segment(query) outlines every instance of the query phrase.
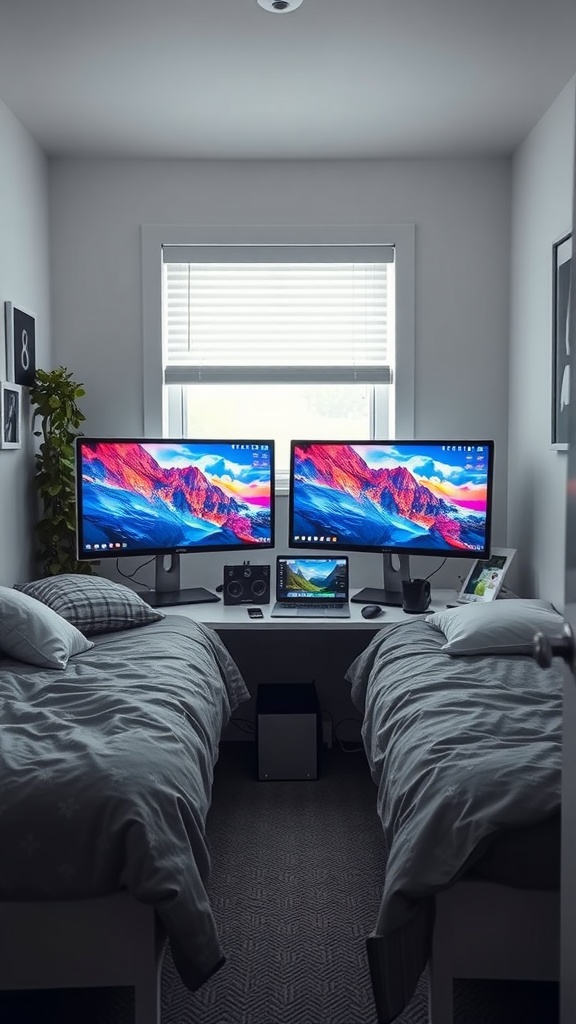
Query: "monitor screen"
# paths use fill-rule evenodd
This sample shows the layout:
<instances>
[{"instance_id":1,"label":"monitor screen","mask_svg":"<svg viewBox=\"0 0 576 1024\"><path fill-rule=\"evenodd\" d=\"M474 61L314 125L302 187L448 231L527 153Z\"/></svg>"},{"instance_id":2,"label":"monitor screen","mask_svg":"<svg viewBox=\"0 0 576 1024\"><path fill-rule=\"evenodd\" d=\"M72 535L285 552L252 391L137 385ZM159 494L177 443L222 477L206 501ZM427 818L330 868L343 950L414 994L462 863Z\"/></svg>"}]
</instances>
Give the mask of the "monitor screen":
<instances>
[{"instance_id":1,"label":"monitor screen","mask_svg":"<svg viewBox=\"0 0 576 1024\"><path fill-rule=\"evenodd\" d=\"M289 534L289 547L375 551L383 553L487 558L490 550L492 488L494 445L492 441L375 440L366 442L318 441L293 441L291 445Z\"/></svg>"},{"instance_id":2,"label":"monitor screen","mask_svg":"<svg viewBox=\"0 0 576 1024\"><path fill-rule=\"evenodd\" d=\"M270 440L248 440L100 439L80 437L76 441L77 545L79 559L88 560L133 555L178 553L269 548L274 546L274 443Z\"/></svg>"},{"instance_id":3,"label":"monitor screen","mask_svg":"<svg viewBox=\"0 0 576 1024\"><path fill-rule=\"evenodd\" d=\"M227 551L274 547L274 442L270 440L139 440L81 437L76 440L76 467L78 534L78 558L85 559L195 551Z\"/></svg>"},{"instance_id":4,"label":"monitor screen","mask_svg":"<svg viewBox=\"0 0 576 1024\"><path fill-rule=\"evenodd\" d=\"M348 602L348 556L322 557L301 557L277 556L276 595L278 601L288 601L299 599L324 601L328 599Z\"/></svg>"}]
</instances>

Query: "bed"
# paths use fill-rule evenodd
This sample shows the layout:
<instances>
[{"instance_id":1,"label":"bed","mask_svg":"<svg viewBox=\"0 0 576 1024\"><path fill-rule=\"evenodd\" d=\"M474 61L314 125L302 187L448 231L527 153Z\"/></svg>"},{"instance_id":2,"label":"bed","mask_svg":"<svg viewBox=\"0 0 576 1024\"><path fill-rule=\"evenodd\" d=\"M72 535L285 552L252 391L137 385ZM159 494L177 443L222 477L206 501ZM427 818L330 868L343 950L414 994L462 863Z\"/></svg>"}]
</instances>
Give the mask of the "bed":
<instances>
[{"instance_id":1,"label":"bed","mask_svg":"<svg viewBox=\"0 0 576 1024\"><path fill-rule=\"evenodd\" d=\"M239 672L216 633L184 616L153 611L129 588L92 578L60 577L15 589L0 588L0 792L0 931L3 953L0 965L0 989L112 985L134 985L136 1024L156 1024L159 1019L159 973L165 938L170 944L174 962L184 984L195 991L225 963L206 891L210 865L205 829L220 735L234 708L250 697Z\"/></svg>"},{"instance_id":2,"label":"bed","mask_svg":"<svg viewBox=\"0 0 576 1024\"><path fill-rule=\"evenodd\" d=\"M430 1024L453 1024L453 978L558 979L562 680L558 665L544 673L530 657L532 638L540 630L553 641L561 635L562 618L548 602L515 600L480 606L465 606L382 628L347 671L353 701L363 715L362 738L377 791L377 810L385 833L386 859L381 907L374 931L367 939L367 952L379 1024L390 1024L406 1007L426 966L430 967Z\"/></svg>"}]
</instances>

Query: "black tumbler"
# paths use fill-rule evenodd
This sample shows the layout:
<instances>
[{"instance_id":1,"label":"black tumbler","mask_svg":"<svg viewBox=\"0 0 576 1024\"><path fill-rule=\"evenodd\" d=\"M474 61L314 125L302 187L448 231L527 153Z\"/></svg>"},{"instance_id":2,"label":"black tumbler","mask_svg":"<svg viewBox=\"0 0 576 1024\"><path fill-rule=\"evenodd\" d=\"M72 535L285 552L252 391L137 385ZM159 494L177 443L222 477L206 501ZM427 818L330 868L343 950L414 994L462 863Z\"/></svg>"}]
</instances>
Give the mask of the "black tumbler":
<instances>
[{"instance_id":1,"label":"black tumbler","mask_svg":"<svg viewBox=\"0 0 576 1024\"><path fill-rule=\"evenodd\" d=\"M404 612L414 614L426 612L429 607L431 600L431 591L429 581L424 579L413 579L402 581L402 607Z\"/></svg>"}]
</instances>

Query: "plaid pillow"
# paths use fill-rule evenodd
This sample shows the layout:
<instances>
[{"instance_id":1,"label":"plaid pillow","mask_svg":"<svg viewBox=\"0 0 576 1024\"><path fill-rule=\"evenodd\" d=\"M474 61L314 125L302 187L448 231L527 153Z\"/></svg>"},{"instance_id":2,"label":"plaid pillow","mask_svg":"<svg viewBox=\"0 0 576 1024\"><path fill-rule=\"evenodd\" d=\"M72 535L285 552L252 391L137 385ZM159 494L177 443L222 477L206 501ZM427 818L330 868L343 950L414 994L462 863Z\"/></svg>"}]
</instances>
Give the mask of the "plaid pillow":
<instances>
[{"instance_id":1,"label":"plaid pillow","mask_svg":"<svg viewBox=\"0 0 576 1024\"><path fill-rule=\"evenodd\" d=\"M18 585L14 588L48 606L87 636L139 627L166 618L164 613L150 607L136 592L125 586L105 578L80 574L62 574Z\"/></svg>"}]
</instances>

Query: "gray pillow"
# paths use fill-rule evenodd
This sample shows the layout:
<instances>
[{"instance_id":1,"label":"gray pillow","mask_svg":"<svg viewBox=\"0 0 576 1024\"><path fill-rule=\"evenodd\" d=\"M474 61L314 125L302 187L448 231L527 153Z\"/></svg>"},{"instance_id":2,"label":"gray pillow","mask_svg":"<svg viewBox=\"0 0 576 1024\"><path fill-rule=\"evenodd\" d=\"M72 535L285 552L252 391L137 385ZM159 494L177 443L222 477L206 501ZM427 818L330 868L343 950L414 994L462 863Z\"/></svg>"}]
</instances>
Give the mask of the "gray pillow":
<instances>
[{"instance_id":1,"label":"gray pillow","mask_svg":"<svg viewBox=\"0 0 576 1024\"><path fill-rule=\"evenodd\" d=\"M57 669L65 669L69 658L92 648L94 644L86 639L82 633L54 611L31 597L10 588L0 587L0 650L9 657L33 665Z\"/></svg>"},{"instance_id":2,"label":"gray pillow","mask_svg":"<svg viewBox=\"0 0 576 1024\"><path fill-rule=\"evenodd\" d=\"M531 654L533 639L536 632L541 632L550 640L559 639L562 634L563 618L549 602L536 599L503 599L488 603L473 603L434 613L426 617L426 621L443 633L447 640L442 649L452 656L497 654Z\"/></svg>"},{"instance_id":3,"label":"gray pillow","mask_svg":"<svg viewBox=\"0 0 576 1024\"><path fill-rule=\"evenodd\" d=\"M87 636L138 627L164 619L165 614L152 608L133 590L123 585L101 577L79 574L63 574L18 585L16 589L44 603Z\"/></svg>"}]
</instances>

